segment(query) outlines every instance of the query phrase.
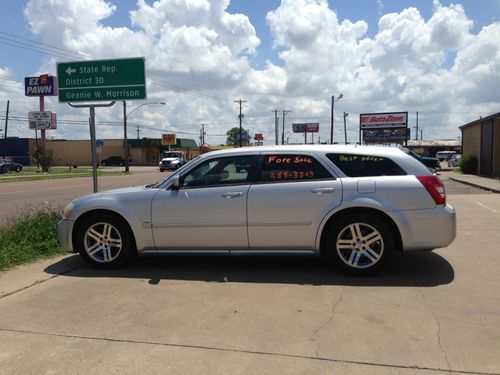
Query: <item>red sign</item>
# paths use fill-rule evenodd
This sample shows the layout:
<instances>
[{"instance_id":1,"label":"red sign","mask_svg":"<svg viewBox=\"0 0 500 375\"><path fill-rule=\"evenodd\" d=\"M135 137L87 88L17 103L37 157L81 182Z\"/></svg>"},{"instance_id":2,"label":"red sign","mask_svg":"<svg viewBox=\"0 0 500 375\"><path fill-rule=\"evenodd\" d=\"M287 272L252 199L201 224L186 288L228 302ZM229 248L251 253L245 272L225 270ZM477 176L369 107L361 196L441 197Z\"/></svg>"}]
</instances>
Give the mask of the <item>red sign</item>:
<instances>
[{"instance_id":1,"label":"red sign","mask_svg":"<svg viewBox=\"0 0 500 375\"><path fill-rule=\"evenodd\" d=\"M360 125L361 129L368 129L391 128L403 128L407 127L407 112L398 112L394 113L382 113L360 114Z\"/></svg>"},{"instance_id":2,"label":"red sign","mask_svg":"<svg viewBox=\"0 0 500 375\"><path fill-rule=\"evenodd\" d=\"M254 140L259 141L263 141L263 139L264 139L262 134L260 133L256 133L254 137Z\"/></svg>"}]
</instances>

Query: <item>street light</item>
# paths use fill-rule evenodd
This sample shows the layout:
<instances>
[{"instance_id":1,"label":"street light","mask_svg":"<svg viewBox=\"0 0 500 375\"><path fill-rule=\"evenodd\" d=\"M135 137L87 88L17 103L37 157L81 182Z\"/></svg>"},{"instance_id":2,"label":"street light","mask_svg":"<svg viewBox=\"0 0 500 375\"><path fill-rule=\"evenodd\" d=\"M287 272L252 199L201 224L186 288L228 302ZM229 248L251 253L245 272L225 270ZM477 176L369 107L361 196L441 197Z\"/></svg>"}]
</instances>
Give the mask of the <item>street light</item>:
<instances>
[{"instance_id":1,"label":"street light","mask_svg":"<svg viewBox=\"0 0 500 375\"><path fill-rule=\"evenodd\" d=\"M332 96L331 109L331 127L330 144L333 144L333 139L334 121L334 103L339 101L343 96L342 92L335 100L335 96Z\"/></svg>"},{"instance_id":2,"label":"street light","mask_svg":"<svg viewBox=\"0 0 500 375\"><path fill-rule=\"evenodd\" d=\"M123 101L123 107L124 129L124 136L125 158L125 172L129 172L129 148L127 136L127 118L131 116L133 112L146 105L164 105L167 103L163 102L150 102L144 103L140 105L135 108L129 113L127 115L126 106L126 101Z\"/></svg>"},{"instance_id":3,"label":"street light","mask_svg":"<svg viewBox=\"0 0 500 375\"><path fill-rule=\"evenodd\" d=\"M347 140L346 123L346 118L348 115L348 113L346 112L343 113L344 127L345 143L346 144L347 144Z\"/></svg>"}]
</instances>

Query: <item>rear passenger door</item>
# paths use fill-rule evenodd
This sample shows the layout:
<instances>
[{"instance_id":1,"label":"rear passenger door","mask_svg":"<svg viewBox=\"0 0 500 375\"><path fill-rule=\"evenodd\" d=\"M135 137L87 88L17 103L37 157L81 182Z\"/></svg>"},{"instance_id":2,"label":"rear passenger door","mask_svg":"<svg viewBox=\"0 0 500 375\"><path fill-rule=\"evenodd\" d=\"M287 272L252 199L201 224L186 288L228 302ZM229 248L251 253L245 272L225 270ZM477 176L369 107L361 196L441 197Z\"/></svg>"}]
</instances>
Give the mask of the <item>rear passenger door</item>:
<instances>
[{"instance_id":1,"label":"rear passenger door","mask_svg":"<svg viewBox=\"0 0 500 375\"><path fill-rule=\"evenodd\" d=\"M328 161L322 161L312 154L308 153L262 153L257 171L256 182L249 188L247 209L248 215L248 226L249 244L251 249L314 249L317 231L320 223L326 214L341 203L342 197L342 189L340 181L331 174L325 166Z\"/></svg>"}]
</instances>

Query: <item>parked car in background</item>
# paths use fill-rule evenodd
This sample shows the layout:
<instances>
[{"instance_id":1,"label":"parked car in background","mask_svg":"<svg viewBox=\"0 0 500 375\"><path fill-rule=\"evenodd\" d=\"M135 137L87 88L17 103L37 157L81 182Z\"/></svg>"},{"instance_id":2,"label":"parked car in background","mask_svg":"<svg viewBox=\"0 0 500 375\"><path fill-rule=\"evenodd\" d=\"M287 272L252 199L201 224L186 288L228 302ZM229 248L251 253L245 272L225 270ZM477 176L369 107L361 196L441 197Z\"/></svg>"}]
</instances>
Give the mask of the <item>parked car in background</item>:
<instances>
[{"instance_id":1,"label":"parked car in background","mask_svg":"<svg viewBox=\"0 0 500 375\"><path fill-rule=\"evenodd\" d=\"M101 165L104 166L121 166L125 165L125 160L123 157L119 156L111 156L101 161ZM129 159L129 164L133 163L132 162L132 159Z\"/></svg>"},{"instance_id":2,"label":"parked car in background","mask_svg":"<svg viewBox=\"0 0 500 375\"><path fill-rule=\"evenodd\" d=\"M456 151L440 151L436 153L436 157L440 162L449 160L455 153L456 155Z\"/></svg>"},{"instance_id":3,"label":"parked car in background","mask_svg":"<svg viewBox=\"0 0 500 375\"><path fill-rule=\"evenodd\" d=\"M421 156L410 149L401 147L400 149L407 154L419 161L427 167L434 171L436 171L441 170L441 166L439 160L436 158L429 157L425 157Z\"/></svg>"},{"instance_id":4,"label":"parked car in background","mask_svg":"<svg viewBox=\"0 0 500 375\"><path fill-rule=\"evenodd\" d=\"M0 163L0 174L4 174L9 172L10 170L9 166L6 164Z\"/></svg>"},{"instance_id":5,"label":"parked car in background","mask_svg":"<svg viewBox=\"0 0 500 375\"><path fill-rule=\"evenodd\" d=\"M448 161L448 167L459 167L462 155L460 154L453 154Z\"/></svg>"},{"instance_id":6,"label":"parked car in background","mask_svg":"<svg viewBox=\"0 0 500 375\"><path fill-rule=\"evenodd\" d=\"M159 162L159 166L160 172L167 170L173 169L177 169L183 166L187 162L186 157L184 152L180 151L171 151L167 152L163 152L161 161Z\"/></svg>"},{"instance_id":7,"label":"parked car in background","mask_svg":"<svg viewBox=\"0 0 500 375\"><path fill-rule=\"evenodd\" d=\"M120 267L135 254L152 255L166 254L277 255L297 254L323 256L342 269L360 275L371 274L384 266L392 253L430 250L448 245L454 240L456 232L455 209L446 203L445 189L440 179L414 158L396 148L382 147L319 145L250 147L210 152L197 157L161 182L141 187L124 188L98 193L75 199L66 206L58 226L58 238L64 250L79 253L90 265L101 268ZM249 165L245 172L236 170L236 165Z\"/></svg>"},{"instance_id":8,"label":"parked car in background","mask_svg":"<svg viewBox=\"0 0 500 375\"><path fill-rule=\"evenodd\" d=\"M23 170L23 165L19 163L14 162L10 160L0 160L0 164L2 164L4 169L7 169L7 171L11 171L20 172Z\"/></svg>"}]
</instances>

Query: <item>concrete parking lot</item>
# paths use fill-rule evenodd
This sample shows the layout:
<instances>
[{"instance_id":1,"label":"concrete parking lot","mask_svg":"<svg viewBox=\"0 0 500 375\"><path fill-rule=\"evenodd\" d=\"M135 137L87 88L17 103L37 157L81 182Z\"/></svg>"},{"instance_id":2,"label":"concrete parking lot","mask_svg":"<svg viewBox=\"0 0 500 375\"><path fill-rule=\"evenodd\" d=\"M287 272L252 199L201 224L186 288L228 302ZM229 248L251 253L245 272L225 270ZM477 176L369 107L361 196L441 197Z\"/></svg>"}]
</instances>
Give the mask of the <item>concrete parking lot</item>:
<instances>
[{"instance_id":1,"label":"concrete parking lot","mask_svg":"<svg viewBox=\"0 0 500 375\"><path fill-rule=\"evenodd\" d=\"M500 196L447 181L448 202L456 207L458 214L458 237L449 247L432 252L404 255L396 254L382 274L372 278L354 278L337 273L319 259L303 258L225 258L173 257L157 259L141 259L124 269L112 271L98 271L85 266L77 256L67 256L26 266L0 275L0 374L53 373L103 373L233 374L244 373L275 374L303 373L378 374L500 374L500 264L498 260L500 237Z\"/></svg>"}]
</instances>

